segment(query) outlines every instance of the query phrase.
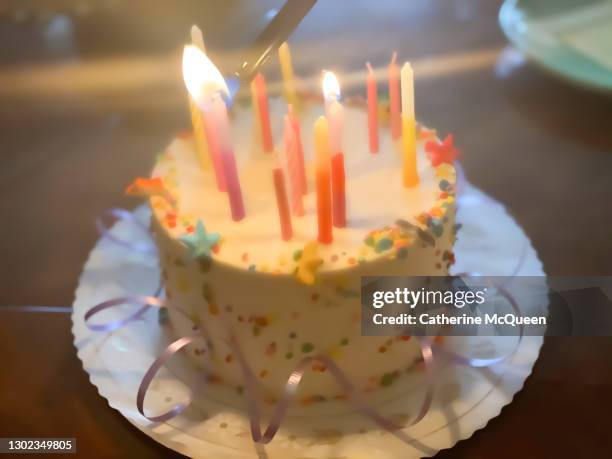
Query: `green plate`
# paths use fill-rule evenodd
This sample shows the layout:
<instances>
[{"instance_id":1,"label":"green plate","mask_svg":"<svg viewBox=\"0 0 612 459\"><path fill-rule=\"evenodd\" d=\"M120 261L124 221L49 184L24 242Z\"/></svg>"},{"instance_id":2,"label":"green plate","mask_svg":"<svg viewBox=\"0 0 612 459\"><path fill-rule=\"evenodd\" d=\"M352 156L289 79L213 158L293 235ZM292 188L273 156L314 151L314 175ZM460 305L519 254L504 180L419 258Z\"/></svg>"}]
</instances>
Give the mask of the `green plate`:
<instances>
[{"instance_id":1,"label":"green plate","mask_svg":"<svg viewBox=\"0 0 612 459\"><path fill-rule=\"evenodd\" d=\"M502 28L510 41L519 49L549 70L569 80L597 89L612 91L612 0L506 0L500 11L499 20Z\"/></svg>"}]
</instances>

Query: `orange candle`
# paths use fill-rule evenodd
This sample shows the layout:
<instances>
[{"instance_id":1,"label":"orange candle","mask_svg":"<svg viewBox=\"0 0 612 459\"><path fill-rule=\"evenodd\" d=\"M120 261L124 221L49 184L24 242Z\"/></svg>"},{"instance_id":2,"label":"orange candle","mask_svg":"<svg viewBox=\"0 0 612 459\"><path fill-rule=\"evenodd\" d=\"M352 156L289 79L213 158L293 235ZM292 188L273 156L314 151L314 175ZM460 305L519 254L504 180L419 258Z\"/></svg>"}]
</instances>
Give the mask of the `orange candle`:
<instances>
[{"instance_id":1,"label":"orange candle","mask_svg":"<svg viewBox=\"0 0 612 459\"><path fill-rule=\"evenodd\" d=\"M259 72L253 80L255 90L256 102L259 113L259 116L262 140L262 144L264 152L268 153L272 152L274 147L272 137L269 112L267 92L265 80L264 76Z\"/></svg>"},{"instance_id":2,"label":"orange candle","mask_svg":"<svg viewBox=\"0 0 612 459\"><path fill-rule=\"evenodd\" d=\"M325 244L329 244L333 241L332 228L332 210L330 176L329 130L328 123L323 115L316 120L314 128L315 138L316 185L317 201L318 233L318 242Z\"/></svg>"},{"instance_id":3,"label":"orange candle","mask_svg":"<svg viewBox=\"0 0 612 459\"><path fill-rule=\"evenodd\" d=\"M389 87L390 118L391 126L391 133L394 140L399 138L401 134L401 117L400 108L401 104L400 99L400 70L396 62L397 58L397 52L394 52L391 62L388 69Z\"/></svg>"},{"instance_id":4,"label":"orange candle","mask_svg":"<svg viewBox=\"0 0 612 459\"><path fill-rule=\"evenodd\" d=\"M273 168L273 178L276 196L282 239L286 241L291 239L293 234L292 229L291 217L290 214L283 172L279 166Z\"/></svg>"},{"instance_id":5,"label":"orange candle","mask_svg":"<svg viewBox=\"0 0 612 459\"><path fill-rule=\"evenodd\" d=\"M378 153L379 149L378 126L378 106L377 83L373 70L369 62L366 64L368 69L367 84L367 93L368 115L369 146L371 153Z\"/></svg>"},{"instance_id":6,"label":"orange candle","mask_svg":"<svg viewBox=\"0 0 612 459\"><path fill-rule=\"evenodd\" d=\"M331 181L333 205L333 225L338 228L342 228L346 227L346 211L345 188L345 176L344 157L343 153L335 153L331 160Z\"/></svg>"}]
</instances>

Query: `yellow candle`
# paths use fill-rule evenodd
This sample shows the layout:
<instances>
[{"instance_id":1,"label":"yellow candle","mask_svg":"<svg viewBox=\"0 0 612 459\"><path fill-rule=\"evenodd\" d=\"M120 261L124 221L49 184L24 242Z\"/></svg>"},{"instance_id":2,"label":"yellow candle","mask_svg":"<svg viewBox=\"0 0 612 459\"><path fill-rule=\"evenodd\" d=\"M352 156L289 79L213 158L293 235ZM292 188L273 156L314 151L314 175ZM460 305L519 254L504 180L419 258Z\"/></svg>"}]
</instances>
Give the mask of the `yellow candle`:
<instances>
[{"instance_id":1,"label":"yellow candle","mask_svg":"<svg viewBox=\"0 0 612 459\"><path fill-rule=\"evenodd\" d=\"M290 50L288 45L285 41L278 49L278 53L283 81L285 98L288 104L292 105L298 111L300 102L296 87L295 80Z\"/></svg>"},{"instance_id":2,"label":"yellow candle","mask_svg":"<svg viewBox=\"0 0 612 459\"><path fill-rule=\"evenodd\" d=\"M200 164L203 169L208 169L210 162L210 155L208 145L208 141L205 130L204 121L201 110L194 101L192 97L189 96L191 115L194 138L197 154Z\"/></svg>"},{"instance_id":3,"label":"yellow candle","mask_svg":"<svg viewBox=\"0 0 612 459\"><path fill-rule=\"evenodd\" d=\"M190 107L194 138L198 158L202 168L204 169L208 169L210 162L210 156L208 142L205 129L203 116L201 110L194 101L190 94L189 97ZM193 25L191 31L192 44L198 47L202 52L206 53L202 30L195 25Z\"/></svg>"},{"instance_id":4,"label":"yellow candle","mask_svg":"<svg viewBox=\"0 0 612 459\"><path fill-rule=\"evenodd\" d=\"M403 183L405 187L413 187L419 185L419 178L417 170L416 139L416 125L414 103L414 83L413 70L410 64L406 61L401 70L401 87L402 109L402 143L403 165Z\"/></svg>"}]
</instances>

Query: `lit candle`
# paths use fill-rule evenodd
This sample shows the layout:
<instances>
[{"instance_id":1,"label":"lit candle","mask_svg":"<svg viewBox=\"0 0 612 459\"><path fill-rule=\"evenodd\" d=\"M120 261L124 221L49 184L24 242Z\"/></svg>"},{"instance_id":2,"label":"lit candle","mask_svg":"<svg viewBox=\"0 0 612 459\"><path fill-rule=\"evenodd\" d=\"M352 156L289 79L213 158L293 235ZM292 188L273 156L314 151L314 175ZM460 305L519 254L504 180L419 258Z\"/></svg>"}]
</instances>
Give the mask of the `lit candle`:
<instances>
[{"instance_id":1,"label":"lit candle","mask_svg":"<svg viewBox=\"0 0 612 459\"><path fill-rule=\"evenodd\" d=\"M304 216L303 201L302 180L299 154L294 129L291 120L290 115L286 115L284 119L284 124L283 143L286 159L288 173L290 186L291 204L291 208L294 215L299 216Z\"/></svg>"},{"instance_id":2,"label":"lit candle","mask_svg":"<svg viewBox=\"0 0 612 459\"><path fill-rule=\"evenodd\" d=\"M401 69L401 85L402 107L402 141L403 163L403 183L405 187L413 187L419 185L419 178L417 170L416 143L416 126L414 102L414 83L413 70L410 63L406 62Z\"/></svg>"},{"instance_id":3,"label":"lit candle","mask_svg":"<svg viewBox=\"0 0 612 459\"><path fill-rule=\"evenodd\" d=\"M323 77L323 94L325 105L326 116L329 124L329 136L330 150L332 154L342 152L341 140L343 127L344 109L339 101L340 97L340 87L337 79L332 72L326 71Z\"/></svg>"},{"instance_id":4,"label":"lit candle","mask_svg":"<svg viewBox=\"0 0 612 459\"><path fill-rule=\"evenodd\" d=\"M235 157L233 147L231 141L229 120L226 105L219 93L213 94L210 112L213 127L218 135L219 146L224 178L230 205L232 220L239 221L245 217L245 211Z\"/></svg>"},{"instance_id":5,"label":"lit candle","mask_svg":"<svg viewBox=\"0 0 612 459\"><path fill-rule=\"evenodd\" d=\"M232 219L237 222L244 218L245 212L233 148L231 143L229 122L226 105L222 98L222 94L230 94L227 86L220 72L202 51L194 46L185 46L183 65L186 86L199 108L203 110L211 147L215 152L212 159L217 158L215 165L218 182L222 179L227 190L230 206Z\"/></svg>"},{"instance_id":6,"label":"lit candle","mask_svg":"<svg viewBox=\"0 0 612 459\"><path fill-rule=\"evenodd\" d=\"M293 106L299 111L300 103L298 94L296 88L295 80L290 49L287 43L285 42L278 48L278 55L283 79L284 91L284 95L287 103Z\"/></svg>"},{"instance_id":7,"label":"lit candle","mask_svg":"<svg viewBox=\"0 0 612 459\"><path fill-rule=\"evenodd\" d=\"M332 197L333 223L335 227L342 228L346 226L346 208L344 158L341 141L343 124L344 110L339 100L340 96L340 89L339 84L335 76L332 72L325 72L323 80L323 91L326 108L326 115L329 126L329 146L331 157L331 177Z\"/></svg>"},{"instance_id":8,"label":"lit candle","mask_svg":"<svg viewBox=\"0 0 612 459\"><path fill-rule=\"evenodd\" d=\"M318 226L318 242L325 244L330 244L333 238L332 233L332 218L330 176L329 130L327 119L323 116L318 118L314 125L315 143L316 185Z\"/></svg>"},{"instance_id":9,"label":"lit candle","mask_svg":"<svg viewBox=\"0 0 612 459\"><path fill-rule=\"evenodd\" d=\"M276 197L282 239L286 241L291 239L293 234L291 219L284 177L282 168L277 163L273 169L273 179Z\"/></svg>"},{"instance_id":10,"label":"lit candle","mask_svg":"<svg viewBox=\"0 0 612 459\"><path fill-rule=\"evenodd\" d=\"M208 169L210 162L210 155L208 141L205 129L203 116L201 111L190 95L189 96L190 108L193 131L197 155L201 166L204 169ZM198 47L205 53L205 48L202 31L198 27L194 25L191 30L192 44Z\"/></svg>"},{"instance_id":11,"label":"lit candle","mask_svg":"<svg viewBox=\"0 0 612 459\"><path fill-rule=\"evenodd\" d=\"M299 122L294 113L293 106L290 105L288 108L289 117L293 131L293 138L296 144L297 158L299 164L300 172L300 181L302 194L305 195L307 194L307 181L304 158L303 147L301 136L301 130Z\"/></svg>"},{"instance_id":12,"label":"lit candle","mask_svg":"<svg viewBox=\"0 0 612 459\"><path fill-rule=\"evenodd\" d=\"M369 62L366 64L368 69L367 84L367 93L368 115L369 148L371 153L378 153L379 149L378 126L378 106L377 83L373 70Z\"/></svg>"},{"instance_id":13,"label":"lit candle","mask_svg":"<svg viewBox=\"0 0 612 459\"><path fill-rule=\"evenodd\" d=\"M401 134L400 94L400 70L396 63L397 57L397 52L394 52L388 69L389 87L390 118L391 128L391 133L394 140L399 138Z\"/></svg>"},{"instance_id":14,"label":"lit candle","mask_svg":"<svg viewBox=\"0 0 612 459\"><path fill-rule=\"evenodd\" d=\"M272 152L274 148L271 131L267 92L266 87L265 79L261 73L258 73L255 77L252 83L253 97L254 98L253 103L256 104L259 114L259 126L260 128L263 151L267 153Z\"/></svg>"},{"instance_id":15,"label":"lit candle","mask_svg":"<svg viewBox=\"0 0 612 459\"><path fill-rule=\"evenodd\" d=\"M219 191L225 191L225 182L221 158L221 154L215 131L209 124L208 119L208 114L203 110L203 106L210 100L210 95L214 91L219 91L229 95L229 91L221 74L204 53L197 46L186 46L184 50L183 59L183 77L194 107L198 107L196 121L198 116L203 119L203 123L196 123L194 129L202 125L203 131L200 135L207 140L208 150L212 159L215 176Z\"/></svg>"}]
</instances>

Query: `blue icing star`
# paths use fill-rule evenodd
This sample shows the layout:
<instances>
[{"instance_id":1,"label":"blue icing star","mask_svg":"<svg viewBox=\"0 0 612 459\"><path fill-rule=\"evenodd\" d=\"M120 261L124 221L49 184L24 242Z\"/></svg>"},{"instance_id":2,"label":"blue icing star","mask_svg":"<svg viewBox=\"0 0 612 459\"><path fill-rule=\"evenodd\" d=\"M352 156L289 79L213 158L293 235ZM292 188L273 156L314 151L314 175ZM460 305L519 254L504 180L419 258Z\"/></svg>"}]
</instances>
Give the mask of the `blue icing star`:
<instances>
[{"instance_id":1,"label":"blue icing star","mask_svg":"<svg viewBox=\"0 0 612 459\"><path fill-rule=\"evenodd\" d=\"M220 236L218 233L207 233L202 220L198 220L195 230L192 234L187 234L180 237L180 239L187 247L192 258L196 259L204 256L209 257L213 246L218 243Z\"/></svg>"}]
</instances>

